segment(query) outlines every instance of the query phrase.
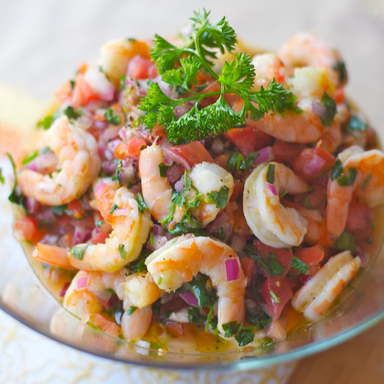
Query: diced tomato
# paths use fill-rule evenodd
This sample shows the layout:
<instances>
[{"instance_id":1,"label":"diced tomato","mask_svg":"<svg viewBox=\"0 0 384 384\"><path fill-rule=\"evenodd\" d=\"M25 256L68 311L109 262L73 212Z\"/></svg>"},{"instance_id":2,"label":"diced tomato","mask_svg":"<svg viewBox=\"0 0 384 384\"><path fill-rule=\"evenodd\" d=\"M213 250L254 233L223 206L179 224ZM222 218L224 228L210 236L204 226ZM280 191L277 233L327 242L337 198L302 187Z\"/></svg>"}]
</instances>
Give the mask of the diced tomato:
<instances>
[{"instance_id":1,"label":"diced tomato","mask_svg":"<svg viewBox=\"0 0 384 384\"><path fill-rule=\"evenodd\" d=\"M237 197L242 194L244 185L243 184L240 180L236 179L234 181L234 187L232 195L230 201L236 201Z\"/></svg>"},{"instance_id":2,"label":"diced tomato","mask_svg":"<svg viewBox=\"0 0 384 384\"><path fill-rule=\"evenodd\" d=\"M377 142L377 138L376 133L372 127L370 126L368 126L367 131L367 141L366 146L369 149L374 146L375 146Z\"/></svg>"},{"instance_id":3,"label":"diced tomato","mask_svg":"<svg viewBox=\"0 0 384 384\"><path fill-rule=\"evenodd\" d=\"M57 101L59 105L63 104L64 102L71 99L72 95L72 87L69 81L65 83L55 92L55 96Z\"/></svg>"},{"instance_id":4,"label":"diced tomato","mask_svg":"<svg viewBox=\"0 0 384 384\"><path fill-rule=\"evenodd\" d=\"M67 210L72 212L72 214L71 214L74 218L79 219L83 217L86 213L84 209L80 200L74 200L68 204L67 209Z\"/></svg>"},{"instance_id":5,"label":"diced tomato","mask_svg":"<svg viewBox=\"0 0 384 384\"><path fill-rule=\"evenodd\" d=\"M304 145L286 142L280 140L276 140L272 147L272 151L274 155L275 161L283 163L289 163L294 160L298 157L300 152L304 149Z\"/></svg>"},{"instance_id":6,"label":"diced tomato","mask_svg":"<svg viewBox=\"0 0 384 384\"><path fill-rule=\"evenodd\" d=\"M255 247L258 251L261 256L265 255L269 252L275 253L277 261L285 268L285 273L281 276L285 276L288 272L291 267L292 257L293 257L292 250L290 250L292 249L286 250L282 248L274 248L267 245L263 243L259 240L254 240L253 242Z\"/></svg>"},{"instance_id":7,"label":"diced tomato","mask_svg":"<svg viewBox=\"0 0 384 384\"><path fill-rule=\"evenodd\" d=\"M367 205L363 204L350 204L348 212L346 227L347 230L354 234L356 240L364 240L371 237L372 233L372 211Z\"/></svg>"},{"instance_id":8,"label":"diced tomato","mask_svg":"<svg viewBox=\"0 0 384 384\"><path fill-rule=\"evenodd\" d=\"M85 80L83 74L79 73L76 78L72 98L72 107L77 108L86 106L91 100L96 100L100 98L92 89Z\"/></svg>"},{"instance_id":9,"label":"diced tomato","mask_svg":"<svg viewBox=\"0 0 384 384\"><path fill-rule=\"evenodd\" d=\"M296 249L294 255L309 266L315 266L320 264L320 263L323 259L324 255L324 251L315 245L314 247Z\"/></svg>"},{"instance_id":10,"label":"diced tomato","mask_svg":"<svg viewBox=\"0 0 384 384\"><path fill-rule=\"evenodd\" d=\"M273 320L277 320L287 302L292 298L293 294L292 290L288 281L285 277L276 277L272 278L267 278L261 285L261 294L267 305L268 311Z\"/></svg>"},{"instance_id":11,"label":"diced tomato","mask_svg":"<svg viewBox=\"0 0 384 384\"><path fill-rule=\"evenodd\" d=\"M117 158L122 160L126 158L127 156L128 147L127 144L122 141L117 145L117 146L114 151L114 156Z\"/></svg>"},{"instance_id":12,"label":"diced tomato","mask_svg":"<svg viewBox=\"0 0 384 384\"><path fill-rule=\"evenodd\" d=\"M148 79L146 78L154 79L158 74L156 66L151 60L144 58L139 55L134 56L129 62L128 66L127 75L135 79Z\"/></svg>"},{"instance_id":13,"label":"diced tomato","mask_svg":"<svg viewBox=\"0 0 384 384\"><path fill-rule=\"evenodd\" d=\"M104 244L106 240L109 236L109 233L99 233L91 240L93 244L100 244L98 243Z\"/></svg>"},{"instance_id":14,"label":"diced tomato","mask_svg":"<svg viewBox=\"0 0 384 384\"><path fill-rule=\"evenodd\" d=\"M301 279L303 275L300 275L300 273L297 277L289 276L286 277L289 283L291 288L294 293L298 290L300 289L303 284L302 280Z\"/></svg>"},{"instance_id":15,"label":"diced tomato","mask_svg":"<svg viewBox=\"0 0 384 384\"><path fill-rule=\"evenodd\" d=\"M311 192L307 194L301 194L294 196L294 202L300 204L304 205L305 208L310 209L317 209L321 210L325 208L327 196L326 195L326 189L321 187L317 188L316 188Z\"/></svg>"},{"instance_id":16,"label":"diced tomato","mask_svg":"<svg viewBox=\"0 0 384 384\"><path fill-rule=\"evenodd\" d=\"M183 324L170 322L167 322L165 326L166 326L167 331L174 337L181 337L184 333L184 329Z\"/></svg>"},{"instance_id":17,"label":"diced tomato","mask_svg":"<svg viewBox=\"0 0 384 384\"><path fill-rule=\"evenodd\" d=\"M255 260L251 258L247 257L245 257L241 260L241 264L244 274L248 279L247 285L251 285L250 284L254 275L255 265Z\"/></svg>"},{"instance_id":18,"label":"diced tomato","mask_svg":"<svg viewBox=\"0 0 384 384\"><path fill-rule=\"evenodd\" d=\"M238 128L230 129L224 136L233 143L236 147L244 156L248 156L249 154L271 145L272 143L272 137L261 131L253 127L247 127L243 128Z\"/></svg>"},{"instance_id":19,"label":"diced tomato","mask_svg":"<svg viewBox=\"0 0 384 384\"><path fill-rule=\"evenodd\" d=\"M38 221L30 216L23 215L18 218L13 224L13 228L15 232L15 236L19 239L29 241L34 243L39 241L45 235L46 230L38 228Z\"/></svg>"},{"instance_id":20,"label":"diced tomato","mask_svg":"<svg viewBox=\"0 0 384 384\"><path fill-rule=\"evenodd\" d=\"M340 104L344 102L345 98L344 92L344 88L337 88L335 91L335 100L336 104Z\"/></svg>"},{"instance_id":21,"label":"diced tomato","mask_svg":"<svg viewBox=\"0 0 384 384\"><path fill-rule=\"evenodd\" d=\"M296 160L293 161L293 169L296 174L304 179L304 180L309 181L314 179L322 175L322 174L333 166L336 160L330 153L318 146L313 147L315 148L308 148L303 150L299 155Z\"/></svg>"},{"instance_id":22,"label":"diced tomato","mask_svg":"<svg viewBox=\"0 0 384 384\"><path fill-rule=\"evenodd\" d=\"M184 158L188 163L190 167L194 167L197 164L204 162L215 163L212 157L205 148L199 141L195 141L185 144L169 147L169 151L170 150L178 154Z\"/></svg>"},{"instance_id":23,"label":"diced tomato","mask_svg":"<svg viewBox=\"0 0 384 384\"><path fill-rule=\"evenodd\" d=\"M127 150L127 152L128 156L132 156L139 157L141 149L144 147L144 149L147 145L147 144L144 139L138 138L133 138L128 141Z\"/></svg>"},{"instance_id":24,"label":"diced tomato","mask_svg":"<svg viewBox=\"0 0 384 384\"><path fill-rule=\"evenodd\" d=\"M230 154L228 152L227 154L223 154L215 158L215 162L221 166L221 167L226 168L226 164L229 158Z\"/></svg>"},{"instance_id":25,"label":"diced tomato","mask_svg":"<svg viewBox=\"0 0 384 384\"><path fill-rule=\"evenodd\" d=\"M230 213L228 209L226 211L230 218L229 217L228 223L232 225L233 231L233 232L238 234L243 237L246 237L250 235L250 230L245 218L243 211L242 206L238 206L237 209L236 209L231 212ZM230 203L226 206L228 207L231 203Z\"/></svg>"}]
</instances>

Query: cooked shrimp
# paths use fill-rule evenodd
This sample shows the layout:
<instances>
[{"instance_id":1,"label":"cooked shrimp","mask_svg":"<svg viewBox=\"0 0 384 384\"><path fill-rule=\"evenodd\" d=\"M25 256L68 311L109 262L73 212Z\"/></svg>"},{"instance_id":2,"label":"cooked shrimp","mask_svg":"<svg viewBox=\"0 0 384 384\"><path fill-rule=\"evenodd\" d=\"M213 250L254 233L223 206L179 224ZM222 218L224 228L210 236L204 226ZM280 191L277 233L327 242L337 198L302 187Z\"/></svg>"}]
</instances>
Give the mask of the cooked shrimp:
<instances>
[{"instance_id":1,"label":"cooked shrimp","mask_svg":"<svg viewBox=\"0 0 384 384\"><path fill-rule=\"evenodd\" d=\"M302 33L294 36L287 41L281 48L278 53L278 56L287 67L300 67L309 66L319 68L326 68L334 83L338 87L344 85L347 81L347 74L345 70L344 63L341 58L339 52L330 47L321 39L311 34L306 33Z\"/></svg>"},{"instance_id":2,"label":"cooked shrimp","mask_svg":"<svg viewBox=\"0 0 384 384\"><path fill-rule=\"evenodd\" d=\"M361 261L359 257L353 258L348 250L329 259L325 265L312 277L307 282L292 298L292 306L298 311L303 313L308 320L315 321L321 318L329 308L342 290L357 273L361 265Z\"/></svg>"},{"instance_id":3,"label":"cooked shrimp","mask_svg":"<svg viewBox=\"0 0 384 384\"><path fill-rule=\"evenodd\" d=\"M121 322L121 330L125 338L129 341L134 341L140 339L147 331L150 325L152 317L151 305L160 297L160 290L154 282L142 276L133 275L129 275L125 269L115 273L79 271L73 280L65 295L63 302L63 306L68 310L77 316L81 317L83 325L89 320L96 325L104 328L100 328L113 336L118 336L120 332L118 325L100 313L108 304L111 293L106 290L113 289L118 297L123 303L124 313ZM142 290L135 292L135 295L127 295L127 287L136 279L140 279ZM127 311L132 305L137 307L131 315L128 315ZM141 301L144 306L134 305ZM135 297L135 303L130 300Z\"/></svg>"},{"instance_id":4,"label":"cooked shrimp","mask_svg":"<svg viewBox=\"0 0 384 384\"><path fill-rule=\"evenodd\" d=\"M94 245L82 244L76 246L79 250L84 250L81 258L73 252L68 253L69 263L73 268L91 271L99 271L114 272L122 268L138 257L144 244L148 237L151 226L150 214L147 210L142 213L139 212L138 204L133 194L126 187L119 187L119 183L112 183L106 184L102 183L98 187L95 194L99 211L107 223L112 225L113 229L109 237L104 244L98 244ZM62 249L57 247L56 251L52 253L52 249L48 249L46 245L38 244L33 254L35 258L53 265L66 268L66 263L64 258Z\"/></svg>"},{"instance_id":5,"label":"cooked shrimp","mask_svg":"<svg viewBox=\"0 0 384 384\"><path fill-rule=\"evenodd\" d=\"M298 97L297 106L301 108L303 112L299 114L293 111L285 111L284 114L270 113L266 115L261 119L257 121L247 118L246 123L282 141L298 143L307 143L317 141L322 135L324 131L324 127L320 118L313 110L314 103L319 103L325 92L332 98L334 95L334 86L327 72L324 68L318 68L306 67L304 68L296 68L294 72L294 77L287 81L293 94ZM233 107L238 113L243 106L242 102L239 102Z\"/></svg>"},{"instance_id":6,"label":"cooked shrimp","mask_svg":"<svg viewBox=\"0 0 384 384\"><path fill-rule=\"evenodd\" d=\"M359 203L366 204L372 208L384 203L384 153L378 150L371 150L364 152L362 148L357 146L352 146L340 153L338 157L341 161L343 166L343 172L345 173L352 168L356 168L357 172L356 178L352 185L348 186L340 186L336 179L328 183L328 200L326 217L327 229L329 233L338 236L343 232L347 220L349 205L354 195Z\"/></svg>"},{"instance_id":7,"label":"cooked shrimp","mask_svg":"<svg viewBox=\"0 0 384 384\"><path fill-rule=\"evenodd\" d=\"M166 216L170 213L170 209L172 196L172 188L167 177L162 177L160 174L160 170L159 166L164 163L164 159L162 149L154 142L152 146L148 147L140 152L139 165L143 196L152 216L158 221L162 220Z\"/></svg>"},{"instance_id":8,"label":"cooked shrimp","mask_svg":"<svg viewBox=\"0 0 384 384\"><path fill-rule=\"evenodd\" d=\"M60 169L50 175L43 175L29 169L24 169L19 173L18 182L24 195L33 198L44 204L53 206L66 204L82 196L99 173L101 165L96 141L92 135L83 129L69 122L67 117L63 116L55 121L51 128L45 132L47 146L58 155L59 161Z\"/></svg>"},{"instance_id":9,"label":"cooked shrimp","mask_svg":"<svg viewBox=\"0 0 384 384\"><path fill-rule=\"evenodd\" d=\"M336 153L339 146L341 145L342 141L342 136L340 128L340 124L335 120L332 125L331 127L326 127L322 136L321 137L321 147L328 152L332 154Z\"/></svg>"},{"instance_id":10,"label":"cooked shrimp","mask_svg":"<svg viewBox=\"0 0 384 384\"><path fill-rule=\"evenodd\" d=\"M258 54L252 58L252 63L255 67L256 75L254 83L254 88L258 89L262 86L266 88L273 79L277 82L284 83L286 75L286 70L284 66L278 57L273 53L265 53L263 54Z\"/></svg>"},{"instance_id":11,"label":"cooked shrimp","mask_svg":"<svg viewBox=\"0 0 384 384\"><path fill-rule=\"evenodd\" d=\"M126 74L129 61L135 56L139 55L145 58L149 58L149 47L147 43L136 40L121 39L117 40L114 40L104 45L101 49L99 63L103 71L108 77L108 78L114 82L115 86L119 85L120 77L121 76Z\"/></svg>"},{"instance_id":12,"label":"cooked shrimp","mask_svg":"<svg viewBox=\"0 0 384 384\"><path fill-rule=\"evenodd\" d=\"M245 311L244 298L245 288L247 282L236 254L229 246L225 244L207 237L190 237L190 235L176 238L169 241L162 247L151 254L146 260L148 271L152 276L154 280L161 289L169 292L178 288L185 282L191 281L199 272L209 276L213 287L217 288L218 302L218 329L222 331L222 325L234 321L240 323L244 321ZM238 262L239 274L239 279L227 282L226 269L226 260L234 259Z\"/></svg>"},{"instance_id":13,"label":"cooked shrimp","mask_svg":"<svg viewBox=\"0 0 384 384\"><path fill-rule=\"evenodd\" d=\"M246 180L244 188L243 203L244 215L249 226L257 238L267 245L277 248L283 248L300 245L307 231L307 221L296 209L284 207L279 200L279 193L286 191L291 194L305 193L309 187L304 181L294 174L291 169L282 164L273 162L269 164L263 163L256 168ZM273 184L267 183L267 174L270 167L274 166L274 180Z\"/></svg>"},{"instance_id":14,"label":"cooked shrimp","mask_svg":"<svg viewBox=\"0 0 384 384\"><path fill-rule=\"evenodd\" d=\"M228 193L226 202L222 206L224 209L230 198L233 192L234 184L233 176L223 168L214 163L204 162L196 165L188 176L192 181L193 186L197 189L199 193L204 195L205 201L209 193L218 192L223 188L226 188ZM199 207L193 210L192 213L197 220L202 221L204 227L215 219L221 208L217 207L216 203L211 203L203 202Z\"/></svg>"}]
</instances>

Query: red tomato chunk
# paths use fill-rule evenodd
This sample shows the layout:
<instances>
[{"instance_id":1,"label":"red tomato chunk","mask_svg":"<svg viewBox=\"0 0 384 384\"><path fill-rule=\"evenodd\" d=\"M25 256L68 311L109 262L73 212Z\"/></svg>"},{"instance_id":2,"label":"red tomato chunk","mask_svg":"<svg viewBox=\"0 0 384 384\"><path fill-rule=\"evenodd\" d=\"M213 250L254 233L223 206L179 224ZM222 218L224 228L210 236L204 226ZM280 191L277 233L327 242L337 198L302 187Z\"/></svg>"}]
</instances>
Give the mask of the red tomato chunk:
<instances>
[{"instance_id":1,"label":"red tomato chunk","mask_svg":"<svg viewBox=\"0 0 384 384\"><path fill-rule=\"evenodd\" d=\"M191 168L198 164L203 162L207 162L214 163L214 161L212 157L205 148L199 141L195 141L190 143L170 147L169 150L173 151L183 157L188 163Z\"/></svg>"},{"instance_id":2,"label":"red tomato chunk","mask_svg":"<svg viewBox=\"0 0 384 384\"><path fill-rule=\"evenodd\" d=\"M319 264L322 260L324 256L324 251L319 248L316 246L308 248L296 249L294 255L309 266L314 266L319 265Z\"/></svg>"},{"instance_id":3,"label":"red tomato chunk","mask_svg":"<svg viewBox=\"0 0 384 384\"><path fill-rule=\"evenodd\" d=\"M279 140L276 140L272 147L272 149L275 159L273 159L277 162L285 163L289 163L297 158L302 150L304 149L304 146L300 144L290 143Z\"/></svg>"}]
</instances>

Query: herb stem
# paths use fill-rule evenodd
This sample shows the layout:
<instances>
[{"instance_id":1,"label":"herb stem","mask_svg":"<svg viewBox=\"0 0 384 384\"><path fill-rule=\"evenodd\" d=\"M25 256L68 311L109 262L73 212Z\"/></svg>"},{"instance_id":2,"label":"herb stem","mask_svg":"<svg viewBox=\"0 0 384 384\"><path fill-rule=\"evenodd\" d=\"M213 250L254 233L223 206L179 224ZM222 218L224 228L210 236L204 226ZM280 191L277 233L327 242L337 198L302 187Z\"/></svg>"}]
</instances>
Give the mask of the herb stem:
<instances>
[{"instance_id":1,"label":"herb stem","mask_svg":"<svg viewBox=\"0 0 384 384\"><path fill-rule=\"evenodd\" d=\"M200 36L201 34L205 32L206 29L205 28L201 28L196 35L196 41L195 46L196 44L196 50L198 54L198 57L201 61L203 65L209 73L213 76L215 80L218 80L218 76L217 75L210 66L205 59L205 58L201 51Z\"/></svg>"}]
</instances>

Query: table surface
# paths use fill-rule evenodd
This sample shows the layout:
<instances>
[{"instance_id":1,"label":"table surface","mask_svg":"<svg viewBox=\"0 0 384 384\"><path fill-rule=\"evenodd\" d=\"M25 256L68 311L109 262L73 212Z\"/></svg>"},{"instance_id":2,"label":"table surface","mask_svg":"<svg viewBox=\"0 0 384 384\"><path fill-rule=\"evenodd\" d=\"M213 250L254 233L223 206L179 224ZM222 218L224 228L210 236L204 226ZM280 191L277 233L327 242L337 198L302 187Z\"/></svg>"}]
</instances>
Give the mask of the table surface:
<instances>
[{"instance_id":1,"label":"table surface","mask_svg":"<svg viewBox=\"0 0 384 384\"><path fill-rule=\"evenodd\" d=\"M331 383L344 384L359 384L363 383L376 384L384 383L384 321L383 321L357 337L334 348L301 360L295 372L288 384L300 384L304 383L317 384Z\"/></svg>"}]
</instances>

